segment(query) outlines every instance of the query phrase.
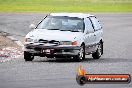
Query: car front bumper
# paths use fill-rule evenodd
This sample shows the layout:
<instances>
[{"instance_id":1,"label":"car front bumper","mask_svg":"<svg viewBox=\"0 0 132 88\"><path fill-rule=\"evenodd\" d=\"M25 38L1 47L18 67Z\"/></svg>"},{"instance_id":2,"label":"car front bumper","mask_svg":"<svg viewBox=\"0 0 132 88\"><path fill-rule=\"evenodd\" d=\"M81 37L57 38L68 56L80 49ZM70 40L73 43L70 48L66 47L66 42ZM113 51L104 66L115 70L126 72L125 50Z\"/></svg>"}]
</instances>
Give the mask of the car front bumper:
<instances>
[{"instance_id":1,"label":"car front bumper","mask_svg":"<svg viewBox=\"0 0 132 88\"><path fill-rule=\"evenodd\" d=\"M24 51L32 53L34 56L73 56L78 55L80 48L79 46L65 45L38 45L30 44L26 44L25 47Z\"/></svg>"}]
</instances>

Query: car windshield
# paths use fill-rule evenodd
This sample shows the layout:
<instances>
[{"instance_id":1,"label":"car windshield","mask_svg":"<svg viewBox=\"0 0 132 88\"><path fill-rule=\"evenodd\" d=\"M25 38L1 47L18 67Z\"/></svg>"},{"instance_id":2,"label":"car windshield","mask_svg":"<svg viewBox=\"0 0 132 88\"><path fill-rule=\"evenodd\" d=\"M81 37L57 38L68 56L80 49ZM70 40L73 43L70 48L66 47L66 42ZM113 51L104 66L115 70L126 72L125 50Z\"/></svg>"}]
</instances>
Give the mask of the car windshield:
<instances>
[{"instance_id":1,"label":"car windshield","mask_svg":"<svg viewBox=\"0 0 132 88\"><path fill-rule=\"evenodd\" d=\"M78 32L82 32L84 30L84 26L83 19L75 17L60 16L49 16L45 18L37 27L37 29L43 29L54 30L67 31Z\"/></svg>"}]
</instances>

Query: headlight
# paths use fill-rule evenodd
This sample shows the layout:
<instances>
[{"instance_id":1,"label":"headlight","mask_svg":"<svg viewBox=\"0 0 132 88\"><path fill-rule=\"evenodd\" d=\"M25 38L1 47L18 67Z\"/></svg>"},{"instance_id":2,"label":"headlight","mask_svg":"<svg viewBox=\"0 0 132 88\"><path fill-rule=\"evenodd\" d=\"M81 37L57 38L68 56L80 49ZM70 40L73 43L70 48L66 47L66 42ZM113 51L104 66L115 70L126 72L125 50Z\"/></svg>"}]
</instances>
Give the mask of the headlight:
<instances>
[{"instance_id":1,"label":"headlight","mask_svg":"<svg viewBox=\"0 0 132 88\"><path fill-rule=\"evenodd\" d=\"M60 44L63 45L77 45L77 41L72 42L70 41L61 41Z\"/></svg>"},{"instance_id":2,"label":"headlight","mask_svg":"<svg viewBox=\"0 0 132 88\"><path fill-rule=\"evenodd\" d=\"M38 40L36 39L35 38L34 43L38 43Z\"/></svg>"},{"instance_id":3,"label":"headlight","mask_svg":"<svg viewBox=\"0 0 132 88\"><path fill-rule=\"evenodd\" d=\"M25 42L33 42L33 39L29 38L27 38L26 37Z\"/></svg>"}]
</instances>

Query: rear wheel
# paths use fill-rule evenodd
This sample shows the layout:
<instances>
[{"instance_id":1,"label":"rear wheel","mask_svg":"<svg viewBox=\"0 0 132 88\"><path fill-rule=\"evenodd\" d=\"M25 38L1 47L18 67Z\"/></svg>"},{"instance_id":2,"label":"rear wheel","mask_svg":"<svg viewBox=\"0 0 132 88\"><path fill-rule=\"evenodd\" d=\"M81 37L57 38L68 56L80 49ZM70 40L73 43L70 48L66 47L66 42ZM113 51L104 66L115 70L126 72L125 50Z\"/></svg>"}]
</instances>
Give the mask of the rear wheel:
<instances>
[{"instance_id":1,"label":"rear wheel","mask_svg":"<svg viewBox=\"0 0 132 88\"><path fill-rule=\"evenodd\" d=\"M35 58L34 57L31 53L24 51L24 57L25 61L31 61Z\"/></svg>"},{"instance_id":2,"label":"rear wheel","mask_svg":"<svg viewBox=\"0 0 132 88\"><path fill-rule=\"evenodd\" d=\"M103 45L100 43L98 46L98 48L95 53L92 54L92 57L95 59L99 59L103 53Z\"/></svg>"},{"instance_id":3,"label":"rear wheel","mask_svg":"<svg viewBox=\"0 0 132 88\"><path fill-rule=\"evenodd\" d=\"M83 45L81 45L79 53L76 57L75 55L75 60L77 61L81 61L85 59L85 46Z\"/></svg>"}]
</instances>

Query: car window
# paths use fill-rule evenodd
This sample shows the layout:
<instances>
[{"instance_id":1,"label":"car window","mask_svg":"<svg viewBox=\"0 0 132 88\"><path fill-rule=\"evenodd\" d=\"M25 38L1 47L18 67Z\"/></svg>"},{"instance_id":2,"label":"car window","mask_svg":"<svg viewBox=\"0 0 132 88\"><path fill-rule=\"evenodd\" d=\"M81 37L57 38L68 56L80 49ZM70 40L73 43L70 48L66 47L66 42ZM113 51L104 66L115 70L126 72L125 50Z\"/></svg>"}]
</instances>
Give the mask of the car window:
<instances>
[{"instance_id":1,"label":"car window","mask_svg":"<svg viewBox=\"0 0 132 88\"><path fill-rule=\"evenodd\" d=\"M95 30L96 31L102 28L101 27L101 26L98 19L95 17L90 17L91 20L94 28Z\"/></svg>"},{"instance_id":2,"label":"car window","mask_svg":"<svg viewBox=\"0 0 132 88\"><path fill-rule=\"evenodd\" d=\"M85 21L85 30L89 32L89 33L93 33L94 31L93 26L92 28L92 24L89 18L86 18Z\"/></svg>"},{"instance_id":3,"label":"car window","mask_svg":"<svg viewBox=\"0 0 132 88\"><path fill-rule=\"evenodd\" d=\"M84 29L84 24L83 19L75 17L71 17L59 16L49 16L43 20L37 27L39 29L57 29L63 31L73 31L74 33L74 31L78 32L82 32Z\"/></svg>"}]
</instances>

